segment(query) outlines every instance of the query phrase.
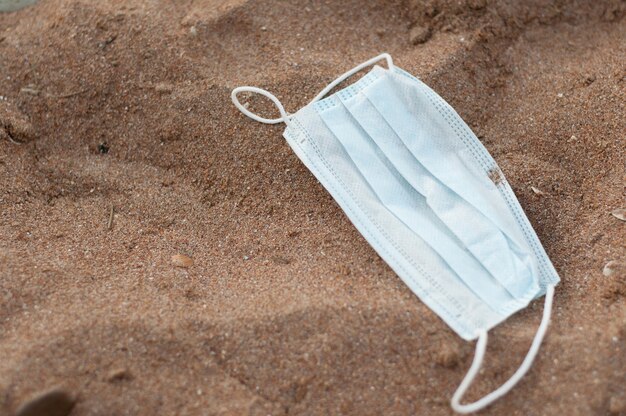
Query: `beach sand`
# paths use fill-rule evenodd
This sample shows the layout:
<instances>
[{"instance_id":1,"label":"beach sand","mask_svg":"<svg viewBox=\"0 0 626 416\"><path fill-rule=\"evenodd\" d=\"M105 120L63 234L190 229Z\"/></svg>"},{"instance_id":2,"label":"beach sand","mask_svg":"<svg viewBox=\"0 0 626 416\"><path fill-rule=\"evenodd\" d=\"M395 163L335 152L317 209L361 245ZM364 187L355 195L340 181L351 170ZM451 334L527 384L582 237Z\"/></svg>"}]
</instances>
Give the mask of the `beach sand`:
<instances>
[{"instance_id":1,"label":"beach sand","mask_svg":"<svg viewBox=\"0 0 626 416\"><path fill-rule=\"evenodd\" d=\"M243 116L230 102L230 90L243 84L264 87L279 97L289 112L295 112L336 76L379 53L390 52L398 66L420 77L459 112L500 164L560 275L551 327L531 371L512 392L480 414L489 415L589 415L626 414L626 278L619 262L626 262L626 224L610 212L626 206L625 133L626 41L624 1L467 0L412 1L139 1L41 0L37 5L0 16L0 406L0 414L12 414L32 396L51 388L65 389L76 402L71 415L450 415L449 399L471 363L475 343L464 342L421 302L363 240L331 197L302 164L281 137L284 125L261 125ZM484 368L466 399L476 399L505 381L522 361L539 322L543 304L540 299L491 331ZM273 117L277 110L265 99L249 97L250 108ZM180 268L171 262L174 255L190 256L194 265ZM602 271L609 261L618 262L610 274ZM179 257L175 263L188 266L190 260Z\"/></svg>"}]
</instances>

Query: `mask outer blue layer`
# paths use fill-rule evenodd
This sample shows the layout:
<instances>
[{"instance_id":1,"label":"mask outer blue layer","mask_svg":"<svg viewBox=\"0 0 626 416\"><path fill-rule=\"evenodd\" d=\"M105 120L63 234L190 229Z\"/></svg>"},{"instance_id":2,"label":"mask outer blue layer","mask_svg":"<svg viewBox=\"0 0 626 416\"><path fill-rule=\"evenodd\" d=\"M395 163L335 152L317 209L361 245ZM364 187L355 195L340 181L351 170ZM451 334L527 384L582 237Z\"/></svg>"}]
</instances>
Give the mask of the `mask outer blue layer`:
<instances>
[{"instance_id":1,"label":"mask outer blue layer","mask_svg":"<svg viewBox=\"0 0 626 416\"><path fill-rule=\"evenodd\" d=\"M337 202L361 234L416 295L450 326L458 335L467 340L475 339L481 331L489 330L545 292L547 286L555 286L559 278L508 183L492 157L452 107L421 81L395 66L390 69L375 66L370 72L352 85L321 100L311 103L289 117L284 136L294 151Z\"/></svg>"},{"instance_id":2,"label":"mask outer blue layer","mask_svg":"<svg viewBox=\"0 0 626 416\"><path fill-rule=\"evenodd\" d=\"M287 113L279 99L262 88L245 86L235 88L231 95L234 105L248 117L266 124L287 123L284 136L297 155L334 198L358 230L415 294L434 311L459 335L467 340L477 339L475 355L469 370L451 398L450 405L455 412L466 414L485 408L511 390L530 369L548 328L558 276L504 176L487 151L455 111L437 94L416 78L395 66L390 55L383 53L347 71L328 85L306 106L294 114ZM489 330L536 298L546 294L542 318L527 354L519 367L507 381L475 402L462 404L463 397L479 373L485 355ZM268 119L251 112L238 100L237 93L251 92L263 95L273 102L281 113L280 118ZM376 66L356 83L325 98L339 84L360 71L384 59L389 69Z\"/></svg>"}]
</instances>

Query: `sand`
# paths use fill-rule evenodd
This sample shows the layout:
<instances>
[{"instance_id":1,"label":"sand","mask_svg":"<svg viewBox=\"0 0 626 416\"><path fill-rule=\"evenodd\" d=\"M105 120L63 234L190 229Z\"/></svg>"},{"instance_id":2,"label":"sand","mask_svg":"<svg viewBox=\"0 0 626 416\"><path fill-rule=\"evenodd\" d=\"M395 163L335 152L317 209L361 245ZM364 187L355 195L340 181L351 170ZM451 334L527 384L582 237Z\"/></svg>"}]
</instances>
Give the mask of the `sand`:
<instances>
[{"instance_id":1,"label":"sand","mask_svg":"<svg viewBox=\"0 0 626 416\"><path fill-rule=\"evenodd\" d=\"M551 328L532 370L514 391L481 414L488 415L589 415L626 414L626 277L619 267L608 277L602 271L609 261L626 262L626 224L610 213L626 205L625 36L623 1L468 0L415 2L401 1L100 1L42 0L34 6L0 16L0 376L0 414L12 414L33 395L52 388L65 389L76 402L71 415L327 415L450 415L448 400L472 361L474 344L463 341L409 291L352 226L335 202L293 154L281 135L284 126L266 126L245 118L230 104L230 90L239 85L263 86L281 98L288 111L295 111L340 73L384 50L392 54L397 65L420 77L456 108L500 164L563 280L557 288ZM491 332L484 370L467 398L474 399L501 384L520 364L540 320L542 301L535 302ZM265 100L252 97L250 107L272 117L276 110Z\"/></svg>"}]
</instances>

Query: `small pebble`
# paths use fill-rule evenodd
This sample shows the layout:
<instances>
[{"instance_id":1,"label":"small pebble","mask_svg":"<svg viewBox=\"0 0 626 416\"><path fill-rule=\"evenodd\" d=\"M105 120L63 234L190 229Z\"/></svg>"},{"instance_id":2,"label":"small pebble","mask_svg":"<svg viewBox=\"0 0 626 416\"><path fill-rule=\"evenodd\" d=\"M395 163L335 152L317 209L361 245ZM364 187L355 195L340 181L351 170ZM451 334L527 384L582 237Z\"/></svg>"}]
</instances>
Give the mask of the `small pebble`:
<instances>
[{"instance_id":1,"label":"small pebble","mask_svg":"<svg viewBox=\"0 0 626 416\"><path fill-rule=\"evenodd\" d=\"M539 189L533 186L531 186L531 189L536 195L543 196L545 195L545 193Z\"/></svg>"},{"instance_id":2,"label":"small pebble","mask_svg":"<svg viewBox=\"0 0 626 416\"><path fill-rule=\"evenodd\" d=\"M291 259L281 256L273 256L271 259L274 263L282 265L287 265L291 263Z\"/></svg>"},{"instance_id":3,"label":"small pebble","mask_svg":"<svg viewBox=\"0 0 626 416\"><path fill-rule=\"evenodd\" d=\"M75 404L75 399L67 392L59 388L54 388L38 394L20 406L15 413L15 416L66 416L70 414Z\"/></svg>"},{"instance_id":4,"label":"small pebble","mask_svg":"<svg viewBox=\"0 0 626 416\"><path fill-rule=\"evenodd\" d=\"M164 94L168 94L172 92L173 91L173 87L170 83L161 82L156 84L154 88L156 92Z\"/></svg>"},{"instance_id":5,"label":"small pebble","mask_svg":"<svg viewBox=\"0 0 626 416\"><path fill-rule=\"evenodd\" d=\"M596 76L594 75L587 75L584 80L585 85L588 86L592 84L596 80Z\"/></svg>"},{"instance_id":6,"label":"small pebble","mask_svg":"<svg viewBox=\"0 0 626 416\"><path fill-rule=\"evenodd\" d=\"M603 274L605 277L609 277L621 272L622 273L626 272L626 264L619 261L614 260L610 260L604 267L603 270Z\"/></svg>"},{"instance_id":7,"label":"small pebble","mask_svg":"<svg viewBox=\"0 0 626 416\"><path fill-rule=\"evenodd\" d=\"M626 221L626 208L619 208L612 211L611 214L612 215L616 218L622 221Z\"/></svg>"},{"instance_id":8,"label":"small pebble","mask_svg":"<svg viewBox=\"0 0 626 416\"><path fill-rule=\"evenodd\" d=\"M448 368L452 368L457 366L459 362L460 358L460 354L458 349L456 346L448 344L443 344L439 350L436 354L434 359L435 363L441 366Z\"/></svg>"},{"instance_id":9,"label":"small pebble","mask_svg":"<svg viewBox=\"0 0 626 416\"><path fill-rule=\"evenodd\" d=\"M8 140L14 143L23 143L33 140L36 136L34 128L26 116L14 108L3 105L0 112L0 140Z\"/></svg>"},{"instance_id":10,"label":"small pebble","mask_svg":"<svg viewBox=\"0 0 626 416\"><path fill-rule=\"evenodd\" d=\"M185 255L179 254L175 255L174 254L171 258L172 264L177 267L186 268L191 267L194 263L193 259Z\"/></svg>"},{"instance_id":11,"label":"small pebble","mask_svg":"<svg viewBox=\"0 0 626 416\"><path fill-rule=\"evenodd\" d=\"M431 32L430 28L417 25L410 30L409 37L411 44L415 45L424 43L429 40L431 36Z\"/></svg>"},{"instance_id":12,"label":"small pebble","mask_svg":"<svg viewBox=\"0 0 626 416\"><path fill-rule=\"evenodd\" d=\"M467 3L469 8L473 10L478 10L482 9L486 7L486 0L468 0Z\"/></svg>"},{"instance_id":13,"label":"small pebble","mask_svg":"<svg viewBox=\"0 0 626 416\"><path fill-rule=\"evenodd\" d=\"M128 370L124 368L119 368L113 370L109 372L107 377L107 381L112 382L114 382L126 380L131 380L132 376Z\"/></svg>"},{"instance_id":14,"label":"small pebble","mask_svg":"<svg viewBox=\"0 0 626 416\"><path fill-rule=\"evenodd\" d=\"M609 410L610 414L614 415L618 415L621 414L626 411L626 398L614 396L610 398L609 405Z\"/></svg>"},{"instance_id":15,"label":"small pebble","mask_svg":"<svg viewBox=\"0 0 626 416\"><path fill-rule=\"evenodd\" d=\"M193 36L197 36L198 32L196 27L195 26L191 26L190 29L190 34Z\"/></svg>"},{"instance_id":16,"label":"small pebble","mask_svg":"<svg viewBox=\"0 0 626 416\"><path fill-rule=\"evenodd\" d=\"M23 93L32 95L36 96L40 94L40 91L34 88L28 87L23 87L20 89L20 93Z\"/></svg>"}]
</instances>

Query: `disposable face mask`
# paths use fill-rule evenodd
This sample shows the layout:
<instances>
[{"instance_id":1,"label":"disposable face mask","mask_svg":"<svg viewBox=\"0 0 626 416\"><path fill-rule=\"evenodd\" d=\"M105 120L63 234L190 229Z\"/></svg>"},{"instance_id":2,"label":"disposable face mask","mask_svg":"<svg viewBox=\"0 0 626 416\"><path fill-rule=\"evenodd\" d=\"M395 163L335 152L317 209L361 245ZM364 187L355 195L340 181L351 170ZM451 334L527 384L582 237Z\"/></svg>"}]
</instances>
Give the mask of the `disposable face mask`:
<instances>
[{"instance_id":1,"label":"disposable face mask","mask_svg":"<svg viewBox=\"0 0 626 416\"><path fill-rule=\"evenodd\" d=\"M509 185L494 160L453 108L421 81L395 66L389 54L382 54L352 69L331 83L307 105L293 114L288 114L278 99L267 91L253 87L240 87L233 90L232 99L237 108L252 119L268 124L285 123L287 127L283 135L293 150L337 202L361 234L416 295L466 341L478 339L473 363L451 400L452 409L463 414L481 409L508 392L530 368L548 326L554 290L559 278ZM543 317L528 354L520 367L510 379L496 390L472 404L460 404L461 399L480 369L487 344L487 331L544 294L546 295ZM238 101L239 92L259 93L270 99L279 109L281 118L267 119L252 113ZM331 90L350 76L383 59L387 61L388 70L377 66L355 83L325 98Z\"/></svg>"}]
</instances>

